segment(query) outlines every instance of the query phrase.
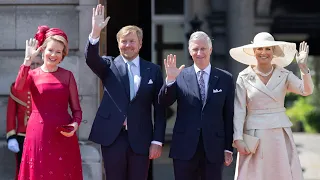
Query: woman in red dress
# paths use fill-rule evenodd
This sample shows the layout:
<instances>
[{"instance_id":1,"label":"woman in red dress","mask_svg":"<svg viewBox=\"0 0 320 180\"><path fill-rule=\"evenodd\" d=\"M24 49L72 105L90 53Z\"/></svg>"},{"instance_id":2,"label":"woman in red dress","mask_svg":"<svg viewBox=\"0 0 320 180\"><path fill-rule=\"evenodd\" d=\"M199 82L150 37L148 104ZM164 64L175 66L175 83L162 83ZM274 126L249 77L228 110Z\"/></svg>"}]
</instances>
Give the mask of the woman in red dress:
<instances>
[{"instance_id":1,"label":"woman in red dress","mask_svg":"<svg viewBox=\"0 0 320 180\"><path fill-rule=\"evenodd\" d=\"M68 53L68 40L66 34L61 30L57 28L50 28L47 26L39 26L35 38L26 41L26 52L24 62L21 66L16 80L15 87L18 90L23 90L29 87L32 97L32 112L28 122L23 154L20 167L19 180L81 180L83 179L80 151L77 137L75 133L79 125L82 118L82 113L79 101L77 87L73 73L58 66L58 65ZM34 57L38 55L41 50L44 62L42 66L34 70L30 70L30 65ZM72 117L68 112L69 105L72 113Z\"/></svg>"}]
</instances>

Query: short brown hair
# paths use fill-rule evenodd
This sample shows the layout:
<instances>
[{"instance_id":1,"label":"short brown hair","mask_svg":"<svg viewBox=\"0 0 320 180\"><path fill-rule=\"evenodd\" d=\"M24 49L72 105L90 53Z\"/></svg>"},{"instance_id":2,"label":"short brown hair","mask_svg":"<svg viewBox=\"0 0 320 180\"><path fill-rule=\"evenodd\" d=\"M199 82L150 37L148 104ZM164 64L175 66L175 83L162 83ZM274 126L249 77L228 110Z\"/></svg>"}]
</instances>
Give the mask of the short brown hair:
<instances>
[{"instance_id":1,"label":"short brown hair","mask_svg":"<svg viewBox=\"0 0 320 180\"><path fill-rule=\"evenodd\" d=\"M118 43L121 37L126 35L130 33L135 33L138 37L139 41L142 42L143 36L143 31L140 27L133 25L127 25L129 26L122 27L118 32L116 36L117 38Z\"/></svg>"}]
</instances>

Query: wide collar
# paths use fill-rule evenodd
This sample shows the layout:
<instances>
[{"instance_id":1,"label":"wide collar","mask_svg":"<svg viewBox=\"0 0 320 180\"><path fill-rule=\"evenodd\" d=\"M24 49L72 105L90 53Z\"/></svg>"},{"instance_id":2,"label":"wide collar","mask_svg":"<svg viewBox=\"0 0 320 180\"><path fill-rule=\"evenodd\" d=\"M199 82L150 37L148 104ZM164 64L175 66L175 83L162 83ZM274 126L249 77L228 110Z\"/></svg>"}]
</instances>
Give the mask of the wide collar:
<instances>
[{"instance_id":1,"label":"wide collar","mask_svg":"<svg viewBox=\"0 0 320 180\"><path fill-rule=\"evenodd\" d=\"M242 76L245 81L246 81L252 86L260 91L264 93L276 101L278 101L273 91L284 79L287 75L289 71L281 67L277 66L275 66L275 68L267 84L266 85L262 82L258 76L254 71L252 66L249 66L238 75L241 76Z\"/></svg>"}]
</instances>

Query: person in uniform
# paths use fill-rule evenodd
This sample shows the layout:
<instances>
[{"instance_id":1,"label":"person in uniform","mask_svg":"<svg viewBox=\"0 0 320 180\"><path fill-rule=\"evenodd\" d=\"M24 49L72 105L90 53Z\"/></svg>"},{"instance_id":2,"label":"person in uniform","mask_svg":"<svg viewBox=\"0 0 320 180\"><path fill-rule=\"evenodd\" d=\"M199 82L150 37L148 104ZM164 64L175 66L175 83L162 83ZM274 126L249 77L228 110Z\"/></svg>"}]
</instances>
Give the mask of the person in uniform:
<instances>
[{"instance_id":1,"label":"person in uniform","mask_svg":"<svg viewBox=\"0 0 320 180\"><path fill-rule=\"evenodd\" d=\"M8 100L7 111L6 126L7 124L6 130L6 134L8 145L8 149L16 154L16 179L17 179L19 171L20 164L23 150L23 146L25 135L27 123L29 117L31 112L31 95L29 90L23 91L18 93L14 87L14 83L12 83ZM31 68L34 69L41 66L44 63L40 57L36 57L34 61L31 65Z\"/></svg>"}]
</instances>

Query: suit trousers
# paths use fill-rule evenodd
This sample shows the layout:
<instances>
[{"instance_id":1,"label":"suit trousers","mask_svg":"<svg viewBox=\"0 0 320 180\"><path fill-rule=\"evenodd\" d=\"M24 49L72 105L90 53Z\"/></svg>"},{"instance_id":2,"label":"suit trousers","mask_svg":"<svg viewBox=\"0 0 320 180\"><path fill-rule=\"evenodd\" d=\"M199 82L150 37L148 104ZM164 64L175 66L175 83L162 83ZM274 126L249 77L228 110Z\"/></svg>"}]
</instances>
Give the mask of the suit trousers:
<instances>
[{"instance_id":1,"label":"suit trousers","mask_svg":"<svg viewBox=\"0 0 320 180\"><path fill-rule=\"evenodd\" d=\"M148 155L135 154L131 148L128 139L128 134L124 127L121 132L113 143L109 146L101 146L102 154L104 162L105 171L107 180L147 180L148 176L148 172L150 161Z\"/></svg>"},{"instance_id":2,"label":"suit trousers","mask_svg":"<svg viewBox=\"0 0 320 180\"><path fill-rule=\"evenodd\" d=\"M222 180L222 177L223 163L212 163L207 160L203 142L202 133L201 134L199 138L198 146L195 155L189 160L184 160L174 159L173 162L174 168L175 180Z\"/></svg>"}]
</instances>

